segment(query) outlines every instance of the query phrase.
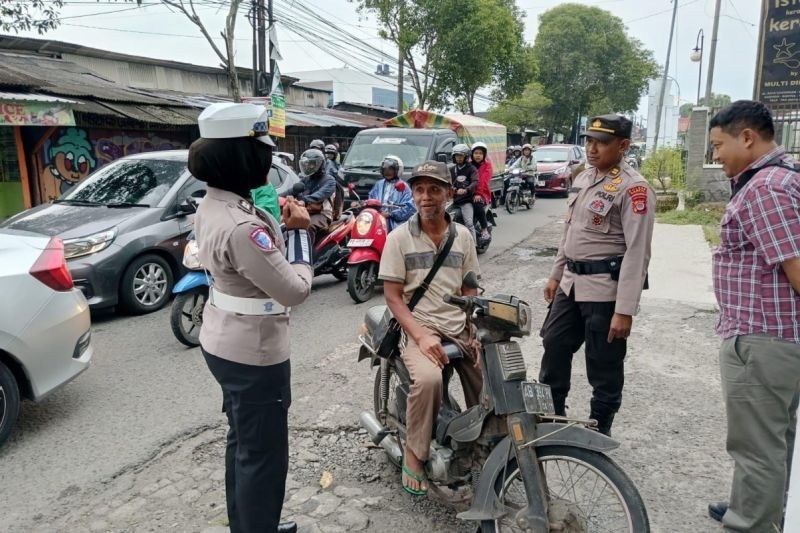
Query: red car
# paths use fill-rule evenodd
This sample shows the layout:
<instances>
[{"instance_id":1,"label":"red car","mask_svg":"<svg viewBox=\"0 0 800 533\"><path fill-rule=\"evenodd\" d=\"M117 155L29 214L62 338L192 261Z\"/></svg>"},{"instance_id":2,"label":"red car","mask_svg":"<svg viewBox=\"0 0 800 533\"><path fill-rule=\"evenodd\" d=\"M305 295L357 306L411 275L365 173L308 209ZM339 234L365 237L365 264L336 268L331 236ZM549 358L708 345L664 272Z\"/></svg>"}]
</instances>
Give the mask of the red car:
<instances>
[{"instance_id":1,"label":"red car","mask_svg":"<svg viewBox=\"0 0 800 533\"><path fill-rule=\"evenodd\" d=\"M585 167L585 156L582 148L576 145L558 144L538 146L534 153L537 164L537 195L556 194L566 197L571 186L573 180Z\"/></svg>"}]
</instances>

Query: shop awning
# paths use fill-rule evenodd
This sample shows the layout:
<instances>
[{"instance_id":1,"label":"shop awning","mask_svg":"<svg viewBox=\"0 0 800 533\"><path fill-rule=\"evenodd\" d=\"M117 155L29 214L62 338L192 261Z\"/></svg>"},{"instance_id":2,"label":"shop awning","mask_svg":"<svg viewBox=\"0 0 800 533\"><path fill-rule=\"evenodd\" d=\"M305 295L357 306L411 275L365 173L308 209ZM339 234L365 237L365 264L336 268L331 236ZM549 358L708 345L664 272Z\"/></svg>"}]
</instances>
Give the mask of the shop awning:
<instances>
[{"instance_id":1,"label":"shop awning","mask_svg":"<svg viewBox=\"0 0 800 533\"><path fill-rule=\"evenodd\" d=\"M24 93L0 92L0 126L75 126L75 120L71 107L78 102L58 97L36 93Z\"/></svg>"}]
</instances>

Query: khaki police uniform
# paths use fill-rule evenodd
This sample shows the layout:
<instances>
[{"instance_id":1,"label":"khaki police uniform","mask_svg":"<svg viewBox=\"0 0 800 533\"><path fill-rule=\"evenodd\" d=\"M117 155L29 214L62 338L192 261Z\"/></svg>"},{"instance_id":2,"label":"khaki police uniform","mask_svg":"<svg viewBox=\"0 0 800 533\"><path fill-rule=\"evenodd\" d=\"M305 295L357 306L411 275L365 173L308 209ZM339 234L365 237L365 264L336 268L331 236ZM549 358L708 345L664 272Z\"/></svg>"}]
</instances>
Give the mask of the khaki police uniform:
<instances>
[{"instance_id":1,"label":"khaki police uniform","mask_svg":"<svg viewBox=\"0 0 800 533\"><path fill-rule=\"evenodd\" d=\"M468 408L477 403L482 385L481 369L475 368L475 356L469 342L475 338L475 332L468 326L466 314L459 308L443 301L444 295L460 295L464 279L469 272L480 273L474 240L465 226L450 222L450 228L442 240L438 248L422 229L419 214L416 214L389 234L381 259L379 274L380 280L402 283L405 302L409 302L414 291L420 286L432 267L436 256L444 245L451 231L457 232L451 249L422 298L412 312L414 319L440 339L453 341L461 347L464 357L451 364L459 374ZM412 383L407 402L406 422L407 428L407 445L421 461L428 458L434 422L441 406L443 383L443 371L425 356L413 339L403 334L401 358L410 375ZM441 165L445 183L449 183L447 166L436 162L437 167Z\"/></svg>"},{"instance_id":2,"label":"khaki police uniform","mask_svg":"<svg viewBox=\"0 0 800 533\"><path fill-rule=\"evenodd\" d=\"M612 318L615 313L632 316L637 314L641 293L646 284L654 221L655 193L643 177L623 161L604 175L594 168L586 169L575 180L569 194L564 232L550 277L561 282L542 330L544 350L539 380L551 386L557 413L564 416L566 398L570 388L572 357L585 341L588 380L592 386L591 417L597 419L601 430L609 431L613 417L621 405L626 347L626 339L607 340ZM609 115L592 119L591 124L602 132L614 131L622 136L630 134L630 123L623 117Z\"/></svg>"}]
</instances>

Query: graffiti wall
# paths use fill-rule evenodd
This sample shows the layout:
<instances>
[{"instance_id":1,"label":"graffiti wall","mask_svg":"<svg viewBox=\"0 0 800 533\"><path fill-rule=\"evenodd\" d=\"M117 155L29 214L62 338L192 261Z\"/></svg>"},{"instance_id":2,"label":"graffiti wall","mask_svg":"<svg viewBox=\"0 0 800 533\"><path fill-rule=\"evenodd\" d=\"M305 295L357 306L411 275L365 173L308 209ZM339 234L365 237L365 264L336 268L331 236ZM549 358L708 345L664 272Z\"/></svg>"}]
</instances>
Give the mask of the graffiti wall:
<instances>
[{"instance_id":1,"label":"graffiti wall","mask_svg":"<svg viewBox=\"0 0 800 533\"><path fill-rule=\"evenodd\" d=\"M188 148L189 141L188 132L128 132L117 130L89 129L70 127L56 129L34 156L38 173L39 198L42 203L55 199L85 178L94 171L112 161L125 156L147 152Z\"/></svg>"}]
</instances>

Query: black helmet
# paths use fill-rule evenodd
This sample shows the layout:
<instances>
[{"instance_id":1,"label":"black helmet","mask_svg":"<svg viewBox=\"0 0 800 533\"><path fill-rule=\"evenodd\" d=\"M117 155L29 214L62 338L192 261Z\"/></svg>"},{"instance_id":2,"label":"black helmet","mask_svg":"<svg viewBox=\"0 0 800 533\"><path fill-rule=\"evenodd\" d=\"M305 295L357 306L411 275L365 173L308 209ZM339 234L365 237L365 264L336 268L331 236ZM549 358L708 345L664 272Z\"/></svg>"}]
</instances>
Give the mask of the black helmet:
<instances>
[{"instance_id":1,"label":"black helmet","mask_svg":"<svg viewBox=\"0 0 800 533\"><path fill-rule=\"evenodd\" d=\"M322 151L315 149L309 149L303 153L300 159L299 165L301 172L304 176L311 176L315 174L325 167L326 158Z\"/></svg>"},{"instance_id":2,"label":"black helmet","mask_svg":"<svg viewBox=\"0 0 800 533\"><path fill-rule=\"evenodd\" d=\"M467 145L462 143L463 144L457 144L453 147L452 152L453 159L455 162L455 155L463 155L466 161L470 154L470 149Z\"/></svg>"},{"instance_id":3,"label":"black helmet","mask_svg":"<svg viewBox=\"0 0 800 533\"><path fill-rule=\"evenodd\" d=\"M324 152L327 154L338 154L338 150L333 144L329 144L324 147Z\"/></svg>"},{"instance_id":4,"label":"black helmet","mask_svg":"<svg viewBox=\"0 0 800 533\"><path fill-rule=\"evenodd\" d=\"M312 140L309 146L310 149L316 149L322 152L325 150L325 144L322 140L318 139L314 139L316 140Z\"/></svg>"}]
</instances>

